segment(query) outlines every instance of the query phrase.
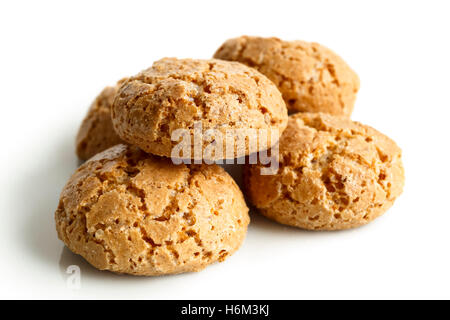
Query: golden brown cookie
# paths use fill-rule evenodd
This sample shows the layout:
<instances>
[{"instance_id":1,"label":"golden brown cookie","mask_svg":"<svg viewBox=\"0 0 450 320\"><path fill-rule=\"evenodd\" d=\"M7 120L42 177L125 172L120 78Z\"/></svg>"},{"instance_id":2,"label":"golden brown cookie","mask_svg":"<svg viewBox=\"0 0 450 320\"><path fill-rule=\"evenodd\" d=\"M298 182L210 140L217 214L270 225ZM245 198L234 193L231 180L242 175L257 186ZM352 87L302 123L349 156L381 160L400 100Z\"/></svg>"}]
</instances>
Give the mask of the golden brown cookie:
<instances>
[{"instance_id":1,"label":"golden brown cookie","mask_svg":"<svg viewBox=\"0 0 450 320\"><path fill-rule=\"evenodd\" d=\"M265 129L270 137L271 131L282 132L287 125L287 109L280 93L273 83L257 71L239 63L217 60L200 60L165 58L154 63L153 66L126 81L120 88L113 105L112 113L113 123L116 131L123 140L153 154L170 157L172 153L172 149L182 141L171 135L184 128L190 141L191 151L187 154L175 154L176 158L196 159L200 158L213 160L239 157L249 153L248 143L241 147L238 143L231 141L229 150L235 149L231 155L224 152L207 155L205 149L212 143L218 143L226 147L226 136L238 141L241 137L235 130ZM201 141L199 146L200 156L194 153L194 139L196 127L201 126L199 132L203 133L212 130L223 138L212 136ZM278 140L260 143L256 151L267 149Z\"/></svg>"},{"instance_id":2,"label":"golden brown cookie","mask_svg":"<svg viewBox=\"0 0 450 320\"><path fill-rule=\"evenodd\" d=\"M277 175L260 175L260 165L247 165L244 169L244 178L247 194L252 202L262 214L276 221L284 224L312 230L332 230L352 228L366 224L384 213L401 193L404 183L404 171L401 159L401 149L390 139L372 128L350 120L319 113L298 113L290 117L287 128L280 139L280 167Z\"/></svg>"},{"instance_id":3,"label":"golden brown cookie","mask_svg":"<svg viewBox=\"0 0 450 320\"><path fill-rule=\"evenodd\" d=\"M277 38L267 38L243 36L226 41L214 54L214 58L233 61L238 61L256 69L266 76L275 83L281 92L290 112L322 112L350 117L359 87L359 79L356 73L337 55L329 49L319 44L302 41L283 41Z\"/></svg>"},{"instance_id":4,"label":"golden brown cookie","mask_svg":"<svg viewBox=\"0 0 450 320\"><path fill-rule=\"evenodd\" d=\"M81 255L96 268L121 273L140 275L158 275L197 271L216 261L222 261L237 250L244 240L249 221L248 210L241 192L232 178L218 165L173 165L169 159L146 154L135 147L127 146L122 144L113 147L95 156L82 165L72 176L61 193L60 202L55 214L56 227L59 237L73 252Z\"/></svg>"},{"instance_id":5,"label":"golden brown cookie","mask_svg":"<svg viewBox=\"0 0 450 320\"><path fill-rule=\"evenodd\" d=\"M124 80L124 79L117 83L117 85L113 87L106 87L96 98L92 104L79 129L76 139L76 153L79 158L83 160L87 160L96 154L109 148L115 145L123 142L115 132L112 124L111 115L111 107L118 89Z\"/></svg>"}]
</instances>

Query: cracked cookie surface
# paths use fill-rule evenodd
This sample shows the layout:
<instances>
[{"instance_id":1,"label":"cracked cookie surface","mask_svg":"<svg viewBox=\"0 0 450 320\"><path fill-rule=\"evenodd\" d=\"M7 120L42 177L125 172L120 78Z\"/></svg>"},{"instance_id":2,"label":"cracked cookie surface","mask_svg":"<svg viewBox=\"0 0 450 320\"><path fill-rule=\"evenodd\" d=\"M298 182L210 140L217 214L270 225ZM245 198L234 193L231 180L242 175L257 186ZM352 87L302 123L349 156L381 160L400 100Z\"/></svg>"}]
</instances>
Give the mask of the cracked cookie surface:
<instances>
[{"instance_id":1,"label":"cracked cookie surface","mask_svg":"<svg viewBox=\"0 0 450 320\"><path fill-rule=\"evenodd\" d=\"M359 86L359 79L356 73L348 66L346 62L331 50L317 43L311 43L303 41L283 41L277 38L267 38L244 36L228 40L214 53L214 58L232 61L238 61L256 69L266 76L275 83L281 92L290 112L321 112L349 117L351 115Z\"/></svg>"},{"instance_id":2,"label":"cracked cookie surface","mask_svg":"<svg viewBox=\"0 0 450 320\"><path fill-rule=\"evenodd\" d=\"M111 117L111 108L115 95L124 79L117 83L114 87L110 86L103 89L101 93L95 99L82 122L76 138L76 155L82 160L87 160L96 154L105 150L117 144L123 143L123 142L114 130Z\"/></svg>"},{"instance_id":3,"label":"cracked cookie surface","mask_svg":"<svg viewBox=\"0 0 450 320\"><path fill-rule=\"evenodd\" d=\"M287 109L280 93L274 84L259 72L240 63L212 59L203 60L165 58L155 62L153 66L132 77L121 86L113 104L112 115L114 127L121 138L149 153L170 157L173 149L179 141L172 141L172 133L178 129L185 129L191 139L191 146L194 146L195 125L201 125L202 132L214 130L221 134L222 139L212 136L210 140L204 139L201 143L203 158L215 160L240 157L249 153L249 145L252 135L243 146L235 142L242 138L235 131L231 136L233 140L228 145L235 150L230 154L217 152L205 156L205 149L214 141L226 145L227 130L266 129L269 136L273 129L281 135L287 124ZM256 151L267 149L277 141L270 141L266 143L261 143ZM190 154L184 154L178 158L196 159L200 157L195 154L192 147Z\"/></svg>"},{"instance_id":4,"label":"cracked cookie surface","mask_svg":"<svg viewBox=\"0 0 450 320\"><path fill-rule=\"evenodd\" d=\"M248 197L261 213L271 219L284 224L312 230L334 230L351 228L366 224L381 215L390 208L395 200L402 192L404 181L404 171L401 159L401 150L391 139L372 128L350 120L319 113L299 113L289 117L288 125L280 140L279 170L276 175L260 175L260 165L245 165L244 170L244 181Z\"/></svg>"},{"instance_id":5,"label":"cracked cookie surface","mask_svg":"<svg viewBox=\"0 0 450 320\"><path fill-rule=\"evenodd\" d=\"M169 159L146 154L137 148L121 144L96 155L81 166L72 176L62 191L59 204L55 214L56 227L59 237L73 252L81 255L91 264L98 269L137 275L158 275L197 271L216 261L222 261L237 250L244 240L249 220L248 210L241 192L232 178L218 165L173 165Z\"/></svg>"}]
</instances>

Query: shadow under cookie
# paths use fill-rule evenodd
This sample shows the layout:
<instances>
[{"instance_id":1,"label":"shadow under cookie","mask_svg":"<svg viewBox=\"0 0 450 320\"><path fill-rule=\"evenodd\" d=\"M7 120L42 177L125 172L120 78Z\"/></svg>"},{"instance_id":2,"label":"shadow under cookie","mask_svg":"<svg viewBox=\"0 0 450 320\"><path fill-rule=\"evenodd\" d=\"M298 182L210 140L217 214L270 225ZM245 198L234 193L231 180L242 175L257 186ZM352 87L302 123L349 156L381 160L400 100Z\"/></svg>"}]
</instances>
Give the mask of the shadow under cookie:
<instances>
[{"instance_id":1,"label":"shadow under cookie","mask_svg":"<svg viewBox=\"0 0 450 320\"><path fill-rule=\"evenodd\" d=\"M55 142L51 153L45 158L45 165L42 160L36 159L35 165L24 175L25 178L18 181L9 199L14 202L23 219L23 224L20 225L20 231L17 241L23 244L24 252L29 255L46 264L56 264L62 245L58 240L55 229L54 214L58 201L60 191L66 180L77 166L77 160L73 155L73 136L68 134L64 134Z\"/></svg>"}]
</instances>

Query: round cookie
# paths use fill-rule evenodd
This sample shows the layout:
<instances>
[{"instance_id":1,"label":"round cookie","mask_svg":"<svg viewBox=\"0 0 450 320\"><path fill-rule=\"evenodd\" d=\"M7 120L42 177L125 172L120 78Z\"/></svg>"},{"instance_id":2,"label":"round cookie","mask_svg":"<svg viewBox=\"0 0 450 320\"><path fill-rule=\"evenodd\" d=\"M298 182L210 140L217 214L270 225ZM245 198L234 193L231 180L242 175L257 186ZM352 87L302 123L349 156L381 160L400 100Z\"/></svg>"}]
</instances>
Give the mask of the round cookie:
<instances>
[{"instance_id":1,"label":"round cookie","mask_svg":"<svg viewBox=\"0 0 450 320\"><path fill-rule=\"evenodd\" d=\"M244 169L244 181L248 197L263 215L280 223L312 230L334 230L351 228L366 224L384 213L402 192L404 181L404 171L401 159L401 149L390 139L372 128L350 120L320 113L298 113L290 117L287 128L280 139L279 169L276 175L260 175L261 165L246 165Z\"/></svg>"},{"instance_id":2,"label":"round cookie","mask_svg":"<svg viewBox=\"0 0 450 320\"><path fill-rule=\"evenodd\" d=\"M201 60L165 58L155 62L153 66L126 81L120 88L113 105L112 112L113 123L116 131L123 140L138 147L147 152L162 156L184 159L192 159L215 160L236 158L250 153L249 145L257 140L251 134L247 135L248 130L263 129L270 138L272 132L281 134L287 123L287 109L280 93L273 83L257 71L239 63L217 60ZM256 151L268 149L278 141L278 137L259 143ZM172 149L183 142L189 146L190 150L172 155ZM223 152L207 152L209 145L214 144L223 146ZM172 136L179 133L184 134L188 141ZM231 152L226 152L225 145L228 145ZM214 135L207 137L207 133L213 131ZM196 138L201 143L194 143ZM245 140L244 144L237 142Z\"/></svg>"},{"instance_id":3,"label":"round cookie","mask_svg":"<svg viewBox=\"0 0 450 320\"><path fill-rule=\"evenodd\" d=\"M112 124L111 115L111 107L119 87L124 80L120 80L115 87L106 87L96 98L90 107L88 112L83 120L78 132L76 139L76 153L79 158L83 160L87 160L96 154L109 148L115 145L123 142L115 132Z\"/></svg>"},{"instance_id":4,"label":"round cookie","mask_svg":"<svg viewBox=\"0 0 450 320\"><path fill-rule=\"evenodd\" d=\"M75 253L82 255L88 262L98 269L137 275L158 275L197 271L216 261L222 261L237 250L244 240L249 221L248 210L241 192L232 178L218 165L173 165L169 159L146 154L137 148L121 144L98 154L83 164L72 176L62 191L59 204L55 214L56 227L59 238Z\"/></svg>"},{"instance_id":5,"label":"round cookie","mask_svg":"<svg viewBox=\"0 0 450 320\"><path fill-rule=\"evenodd\" d=\"M321 112L349 117L352 112L357 93L360 85L358 75L339 56L329 49L319 44L302 41L283 41L277 38L267 38L243 36L226 41L214 54L214 58L232 61L238 61L256 69L266 76L275 83L281 92L288 108L289 112Z\"/></svg>"}]
</instances>

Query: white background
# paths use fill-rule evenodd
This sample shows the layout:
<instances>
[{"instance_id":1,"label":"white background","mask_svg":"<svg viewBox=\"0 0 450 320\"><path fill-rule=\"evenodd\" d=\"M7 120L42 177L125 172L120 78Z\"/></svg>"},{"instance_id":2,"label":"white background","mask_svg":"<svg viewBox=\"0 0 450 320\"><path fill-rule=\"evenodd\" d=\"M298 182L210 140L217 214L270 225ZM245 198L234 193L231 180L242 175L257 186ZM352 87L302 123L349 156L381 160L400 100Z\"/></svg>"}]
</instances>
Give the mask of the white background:
<instances>
[{"instance_id":1,"label":"white background","mask_svg":"<svg viewBox=\"0 0 450 320\"><path fill-rule=\"evenodd\" d=\"M328 1L226 1L104 1L58 1L0 2L0 99L1 117L0 298L205 298L269 299L314 298L450 298L450 227L449 190L450 186L449 143L450 76L449 7L447 1ZM199 273L152 278L121 276L95 270L65 248L55 235L53 216L61 189L78 164L74 151L74 137L90 103L103 87L150 66L154 60L167 56L209 58L225 39L243 34L280 37L287 40L300 39L322 43L340 54L360 76L361 84L353 119L373 126L394 139L403 149L406 180L405 191L389 212L368 226L348 231L315 233L282 226L253 214L247 238L241 250L221 264L216 264ZM67 288L66 268L73 264L81 266L81 290Z\"/></svg>"}]
</instances>

